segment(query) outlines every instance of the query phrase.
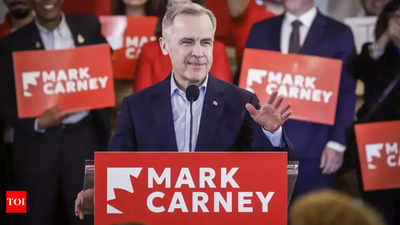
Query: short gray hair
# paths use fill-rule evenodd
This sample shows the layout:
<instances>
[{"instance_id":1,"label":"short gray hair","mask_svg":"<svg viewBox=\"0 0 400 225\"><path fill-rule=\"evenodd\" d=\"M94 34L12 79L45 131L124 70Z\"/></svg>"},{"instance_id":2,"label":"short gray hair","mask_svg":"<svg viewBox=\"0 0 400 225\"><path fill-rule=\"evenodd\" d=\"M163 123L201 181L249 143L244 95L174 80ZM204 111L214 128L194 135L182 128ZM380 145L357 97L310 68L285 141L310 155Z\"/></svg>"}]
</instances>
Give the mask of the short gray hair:
<instances>
[{"instance_id":1,"label":"short gray hair","mask_svg":"<svg viewBox=\"0 0 400 225\"><path fill-rule=\"evenodd\" d=\"M212 24L213 28L213 33L215 33L216 27L216 19L213 13L208 9L196 3L190 2L186 3L178 3L168 6L167 10L163 18L162 23L162 34L165 38L165 33L167 28L172 25L176 16L181 15L207 15L209 18Z\"/></svg>"}]
</instances>

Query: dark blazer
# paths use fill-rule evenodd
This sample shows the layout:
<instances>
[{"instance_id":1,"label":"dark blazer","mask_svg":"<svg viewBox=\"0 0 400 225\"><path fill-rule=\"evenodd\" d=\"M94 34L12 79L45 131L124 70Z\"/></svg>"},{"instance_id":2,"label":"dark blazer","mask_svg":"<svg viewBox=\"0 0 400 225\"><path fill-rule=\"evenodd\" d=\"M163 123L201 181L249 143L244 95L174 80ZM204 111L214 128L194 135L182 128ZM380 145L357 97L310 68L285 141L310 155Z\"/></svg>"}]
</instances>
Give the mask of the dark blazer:
<instances>
[{"instance_id":1,"label":"dark blazer","mask_svg":"<svg viewBox=\"0 0 400 225\"><path fill-rule=\"evenodd\" d=\"M0 116L16 128L16 135L39 135L34 130L34 119L18 119L17 113L15 87L12 57L11 53L15 51L32 50L43 50L44 46L35 22L32 22L15 32L11 34L0 42L0 53L1 83L0 91L1 95L2 108ZM87 15L67 15L65 17L74 39L74 43L76 47L94 44L107 43L101 34L100 24L95 17ZM110 128L110 113L108 109L102 109L98 110L91 110L91 116L95 123L97 135L99 139L99 146L105 147L109 138ZM78 35L84 37L84 42L78 42Z\"/></svg>"},{"instance_id":2,"label":"dark blazer","mask_svg":"<svg viewBox=\"0 0 400 225\"><path fill-rule=\"evenodd\" d=\"M350 58L354 51L354 42L351 30L346 26L317 12L316 18L315 18L299 54L312 55L340 59L343 63L335 123L333 126L324 125L315 123L290 120L285 123L285 127L289 137L296 149L296 156L299 158L311 158L315 159L320 158L322 152L327 142L331 140L345 145L345 129L351 125L353 121L355 102L355 80L349 73L347 69ZM280 51L281 26L285 15L282 15L262 21L254 25L251 30L246 47L251 48Z\"/></svg>"},{"instance_id":3,"label":"dark blazer","mask_svg":"<svg viewBox=\"0 0 400 225\"><path fill-rule=\"evenodd\" d=\"M209 75L196 148L196 151L226 151L243 150L247 151L258 150L269 150L273 149L272 145L262 131L261 127L251 118L245 107L246 102L258 106L258 98L253 94ZM154 151L165 150L176 151L177 147L172 112L170 90L171 74L168 78L157 84L132 95L124 99L114 135L111 139L109 145L109 149L114 150L127 150ZM291 152L288 158L293 159L294 157ZM284 137L286 143L290 146L288 140ZM212 103L215 101L219 104L216 106Z\"/></svg>"}]
</instances>

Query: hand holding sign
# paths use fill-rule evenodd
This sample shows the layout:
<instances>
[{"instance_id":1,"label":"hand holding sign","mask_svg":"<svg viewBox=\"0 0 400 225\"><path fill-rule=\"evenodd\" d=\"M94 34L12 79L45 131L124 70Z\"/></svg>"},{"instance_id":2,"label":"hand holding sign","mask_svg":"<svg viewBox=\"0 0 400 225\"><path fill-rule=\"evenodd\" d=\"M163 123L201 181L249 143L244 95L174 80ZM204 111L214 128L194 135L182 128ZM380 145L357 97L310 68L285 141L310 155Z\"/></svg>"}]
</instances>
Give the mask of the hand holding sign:
<instances>
[{"instance_id":1,"label":"hand holding sign","mask_svg":"<svg viewBox=\"0 0 400 225\"><path fill-rule=\"evenodd\" d=\"M286 105L284 108L280 107L284 97L278 96L278 92L274 92L271 96L266 102L259 110L255 109L253 105L249 104L249 103L245 106L250 115L253 119L256 122L265 129L271 132L275 132L289 117L291 114L290 105Z\"/></svg>"},{"instance_id":2,"label":"hand holding sign","mask_svg":"<svg viewBox=\"0 0 400 225\"><path fill-rule=\"evenodd\" d=\"M38 128L41 129L45 129L53 127L59 125L61 122L69 113L61 110L61 108L57 106L55 106L51 108L46 110L38 119Z\"/></svg>"},{"instance_id":3,"label":"hand holding sign","mask_svg":"<svg viewBox=\"0 0 400 225\"><path fill-rule=\"evenodd\" d=\"M75 216L82 220L84 219L84 211L86 210L93 209L94 199L94 189L90 188L92 189L83 190L80 192L79 192L75 201Z\"/></svg>"}]
</instances>

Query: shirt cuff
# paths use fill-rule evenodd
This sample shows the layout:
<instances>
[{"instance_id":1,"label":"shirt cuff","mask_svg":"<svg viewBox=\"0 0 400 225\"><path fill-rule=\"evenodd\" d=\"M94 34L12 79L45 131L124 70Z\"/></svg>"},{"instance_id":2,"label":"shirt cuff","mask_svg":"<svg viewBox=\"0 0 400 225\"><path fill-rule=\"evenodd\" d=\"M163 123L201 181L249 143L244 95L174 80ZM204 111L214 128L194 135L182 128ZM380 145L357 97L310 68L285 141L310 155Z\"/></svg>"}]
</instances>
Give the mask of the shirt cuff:
<instances>
[{"instance_id":1,"label":"shirt cuff","mask_svg":"<svg viewBox=\"0 0 400 225\"><path fill-rule=\"evenodd\" d=\"M47 130L45 129L39 129L38 126L38 120L40 119L36 118L34 122L34 129L36 132L43 133Z\"/></svg>"},{"instance_id":2,"label":"shirt cuff","mask_svg":"<svg viewBox=\"0 0 400 225\"><path fill-rule=\"evenodd\" d=\"M267 130L262 127L263 132L269 140L271 143L273 147L281 147L282 145L282 128L281 126L274 132L273 133Z\"/></svg>"},{"instance_id":3,"label":"shirt cuff","mask_svg":"<svg viewBox=\"0 0 400 225\"><path fill-rule=\"evenodd\" d=\"M333 149L338 152L342 152L341 153L345 151L346 150L346 146L343 145L337 142L333 141L328 141L326 145L326 147L332 148Z\"/></svg>"}]
</instances>

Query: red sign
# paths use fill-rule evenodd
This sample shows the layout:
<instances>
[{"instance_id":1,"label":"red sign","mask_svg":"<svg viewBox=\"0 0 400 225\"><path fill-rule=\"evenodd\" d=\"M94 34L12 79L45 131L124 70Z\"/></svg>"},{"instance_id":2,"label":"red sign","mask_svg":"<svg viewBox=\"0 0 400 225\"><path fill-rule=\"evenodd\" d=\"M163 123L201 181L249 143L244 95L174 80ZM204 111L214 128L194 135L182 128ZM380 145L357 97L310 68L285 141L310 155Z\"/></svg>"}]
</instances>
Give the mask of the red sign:
<instances>
[{"instance_id":1,"label":"red sign","mask_svg":"<svg viewBox=\"0 0 400 225\"><path fill-rule=\"evenodd\" d=\"M18 114L20 118L31 117L36 117L42 114L46 110L54 106L59 106L63 111L70 112L98 108L111 107L115 105L113 81L110 50L107 44L101 44L69 49L44 51L46 50L23 51L13 52L15 81L18 107Z\"/></svg>"},{"instance_id":2,"label":"red sign","mask_svg":"<svg viewBox=\"0 0 400 225\"><path fill-rule=\"evenodd\" d=\"M112 64L113 62L114 77L118 79L133 79L137 59L140 53L141 48L146 42L157 40L154 34L157 21L157 17L137 17L115 16L101 16L100 21L102 25L102 32L114 50Z\"/></svg>"},{"instance_id":3,"label":"red sign","mask_svg":"<svg viewBox=\"0 0 400 225\"><path fill-rule=\"evenodd\" d=\"M287 225L287 153L281 153L146 153L142 152L130 153L113 153L95 152L95 225L107 225L130 221L151 224L195 225L206 224L214 225L221 224L239 225L248 224L264 224Z\"/></svg>"},{"instance_id":4,"label":"red sign","mask_svg":"<svg viewBox=\"0 0 400 225\"><path fill-rule=\"evenodd\" d=\"M336 109L342 64L340 60L319 57L294 54L283 54L279 52L253 49L246 49L244 55L243 63L240 78L240 87L248 90L256 94L261 102L264 102L266 98L276 91L285 98L285 102L291 105L293 113L291 118L311 122L333 125L335 120Z\"/></svg>"},{"instance_id":5,"label":"red sign","mask_svg":"<svg viewBox=\"0 0 400 225\"><path fill-rule=\"evenodd\" d=\"M27 192L25 191L6 191L6 213L26 213L27 211L26 202L27 204L26 196Z\"/></svg>"},{"instance_id":6,"label":"red sign","mask_svg":"<svg viewBox=\"0 0 400 225\"><path fill-rule=\"evenodd\" d=\"M375 190L396 188L400 188L400 148L399 150L400 142L400 121L395 121L391 122L381 122L358 124L355 126L355 130L360 161L364 190Z\"/></svg>"}]
</instances>

